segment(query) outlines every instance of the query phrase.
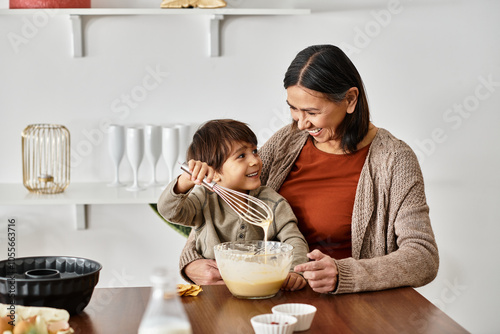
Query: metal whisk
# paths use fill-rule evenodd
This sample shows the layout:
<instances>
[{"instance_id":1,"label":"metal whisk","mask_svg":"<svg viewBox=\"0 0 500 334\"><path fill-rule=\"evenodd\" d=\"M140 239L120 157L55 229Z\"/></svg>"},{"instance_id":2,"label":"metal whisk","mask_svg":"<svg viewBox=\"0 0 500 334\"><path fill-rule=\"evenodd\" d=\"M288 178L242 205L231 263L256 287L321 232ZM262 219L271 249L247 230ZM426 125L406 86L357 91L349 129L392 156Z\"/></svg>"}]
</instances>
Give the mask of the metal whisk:
<instances>
[{"instance_id":1,"label":"metal whisk","mask_svg":"<svg viewBox=\"0 0 500 334\"><path fill-rule=\"evenodd\" d=\"M205 179L201 182L205 187L219 195L239 216L242 219L251 224L258 225L262 225L266 221L272 222L273 218L273 213L270 207L266 203L259 199L250 195L226 188L217 184L215 181L208 183ZM188 165L185 163L179 167L184 171L191 175Z\"/></svg>"}]
</instances>

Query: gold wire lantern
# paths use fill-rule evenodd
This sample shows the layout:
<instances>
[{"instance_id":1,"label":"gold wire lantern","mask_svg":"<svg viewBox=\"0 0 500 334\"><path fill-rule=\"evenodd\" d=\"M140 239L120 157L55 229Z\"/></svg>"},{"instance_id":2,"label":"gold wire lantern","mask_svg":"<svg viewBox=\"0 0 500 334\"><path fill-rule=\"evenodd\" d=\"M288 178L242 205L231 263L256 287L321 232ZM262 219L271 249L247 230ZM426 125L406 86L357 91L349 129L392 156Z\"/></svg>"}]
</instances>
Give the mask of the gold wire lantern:
<instances>
[{"instance_id":1,"label":"gold wire lantern","mask_svg":"<svg viewBox=\"0 0 500 334\"><path fill-rule=\"evenodd\" d=\"M70 173L70 134L66 127L62 125L42 124L33 124L27 126L22 133L23 184L31 192L49 194L59 193L64 191L69 185Z\"/></svg>"}]
</instances>

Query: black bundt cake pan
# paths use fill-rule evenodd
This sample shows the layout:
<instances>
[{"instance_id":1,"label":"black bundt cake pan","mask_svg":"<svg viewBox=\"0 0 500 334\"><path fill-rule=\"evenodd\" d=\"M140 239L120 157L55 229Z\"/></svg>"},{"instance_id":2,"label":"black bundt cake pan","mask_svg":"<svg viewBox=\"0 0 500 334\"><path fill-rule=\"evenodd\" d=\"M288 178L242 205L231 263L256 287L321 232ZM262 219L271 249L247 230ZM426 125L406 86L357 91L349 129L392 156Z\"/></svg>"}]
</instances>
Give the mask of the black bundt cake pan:
<instances>
[{"instance_id":1,"label":"black bundt cake pan","mask_svg":"<svg viewBox=\"0 0 500 334\"><path fill-rule=\"evenodd\" d=\"M99 273L102 267L98 262L84 258L65 256L48 256L44 257L26 257L0 261L0 303L30 306L41 306L65 309L71 314L81 313L88 304L99 279Z\"/></svg>"}]
</instances>

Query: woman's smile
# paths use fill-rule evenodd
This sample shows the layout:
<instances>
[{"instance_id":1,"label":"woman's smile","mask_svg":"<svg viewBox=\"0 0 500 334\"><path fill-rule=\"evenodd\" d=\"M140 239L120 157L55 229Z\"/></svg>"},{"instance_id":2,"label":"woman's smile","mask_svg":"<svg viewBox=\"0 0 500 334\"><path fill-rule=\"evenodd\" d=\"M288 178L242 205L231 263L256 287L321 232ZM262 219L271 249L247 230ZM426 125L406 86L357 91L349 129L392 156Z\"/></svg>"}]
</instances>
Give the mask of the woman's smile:
<instances>
[{"instance_id":1,"label":"woman's smile","mask_svg":"<svg viewBox=\"0 0 500 334\"><path fill-rule=\"evenodd\" d=\"M317 128L313 130L307 130L311 136L315 137L319 136L321 132L324 129L320 128Z\"/></svg>"},{"instance_id":2,"label":"woman's smile","mask_svg":"<svg viewBox=\"0 0 500 334\"><path fill-rule=\"evenodd\" d=\"M330 135L328 137L322 136L325 141L332 140L331 135L334 135L335 130L345 117L347 110L345 103L336 103L329 100L325 94L319 93L300 86L292 86L287 88L287 104L289 105L292 117L297 123L299 129L308 131L311 136L317 138L325 132Z\"/></svg>"}]
</instances>

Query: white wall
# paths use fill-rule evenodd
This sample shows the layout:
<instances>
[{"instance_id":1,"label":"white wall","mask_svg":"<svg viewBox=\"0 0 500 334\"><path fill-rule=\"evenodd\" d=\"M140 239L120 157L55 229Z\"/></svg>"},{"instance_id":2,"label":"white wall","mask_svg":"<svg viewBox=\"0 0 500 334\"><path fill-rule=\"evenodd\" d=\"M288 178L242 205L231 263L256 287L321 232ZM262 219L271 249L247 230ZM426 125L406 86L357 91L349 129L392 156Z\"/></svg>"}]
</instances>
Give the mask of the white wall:
<instances>
[{"instance_id":1,"label":"white wall","mask_svg":"<svg viewBox=\"0 0 500 334\"><path fill-rule=\"evenodd\" d=\"M186 122L199 123L212 118L229 117L248 122L263 141L289 119L281 80L289 63L298 51L311 44L330 43L342 46L348 53L365 80L374 122L409 143L418 153L424 174L431 217L441 256L441 267L436 281L418 290L464 327L475 333L494 333L500 330L498 311L500 267L497 255L500 250L496 237L499 233L500 167L500 112L500 3L496 1L384 1L351 3L346 1L287 1L288 4L313 8L313 15L281 17L227 17L221 26L222 58L208 58L208 18L187 16L157 17L90 17L84 19L85 58L70 57L69 20L58 16L38 22L37 31L25 36L31 17L2 16L0 27L0 108L2 118L0 136L1 149L0 182L22 182L20 131L27 125L39 122L65 124L71 132L73 153L72 182L112 180L112 170L100 124L109 121L125 124ZM90 257L103 263L100 286L145 285L151 267L165 263L175 269L184 239L165 225L144 205L91 206L89 230L75 232L72 207L0 206L1 225L12 215L19 219L19 256L50 254ZM160 72L158 87L137 98L144 79L152 71ZM27 39L15 47L9 38L14 33ZM94 7L116 5L116 1L93 0ZM149 168L145 163L141 168L141 179L149 179ZM121 168L124 176L130 179L130 168L124 162ZM232 4L240 7L251 6L251 2L238 0ZM133 108L121 101L127 95L132 96ZM143 0L135 5L154 7L158 4ZM166 172L160 162L160 178L166 179Z\"/></svg>"}]
</instances>

